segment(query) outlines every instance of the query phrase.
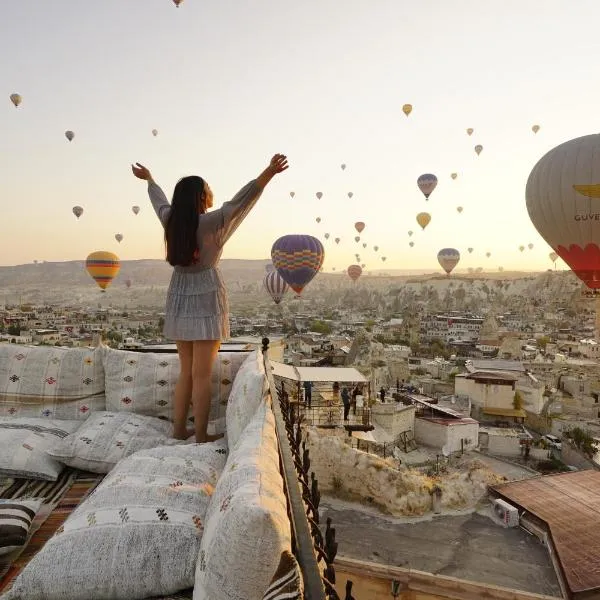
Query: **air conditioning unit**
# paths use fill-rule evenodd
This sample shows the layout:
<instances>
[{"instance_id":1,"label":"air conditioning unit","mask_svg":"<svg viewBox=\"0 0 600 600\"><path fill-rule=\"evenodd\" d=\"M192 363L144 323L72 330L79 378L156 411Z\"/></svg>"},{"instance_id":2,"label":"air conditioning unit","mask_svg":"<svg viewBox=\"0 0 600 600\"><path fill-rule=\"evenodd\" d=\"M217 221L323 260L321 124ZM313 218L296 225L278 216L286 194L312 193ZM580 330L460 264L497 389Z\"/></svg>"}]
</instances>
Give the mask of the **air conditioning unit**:
<instances>
[{"instance_id":1,"label":"air conditioning unit","mask_svg":"<svg viewBox=\"0 0 600 600\"><path fill-rule=\"evenodd\" d=\"M515 527L519 525L519 514L518 509L501 499L497 499L493 501L494 511L496 515L502 522L505 527Z\"/></svg>"}]
</instances>

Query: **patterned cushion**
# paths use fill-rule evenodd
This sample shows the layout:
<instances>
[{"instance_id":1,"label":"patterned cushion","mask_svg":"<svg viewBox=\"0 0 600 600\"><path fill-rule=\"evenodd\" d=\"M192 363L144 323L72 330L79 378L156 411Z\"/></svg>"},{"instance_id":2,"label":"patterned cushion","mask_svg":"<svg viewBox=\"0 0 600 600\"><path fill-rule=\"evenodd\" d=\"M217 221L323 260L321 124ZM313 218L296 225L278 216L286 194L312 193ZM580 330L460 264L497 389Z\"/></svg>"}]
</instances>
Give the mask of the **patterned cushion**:
<instances>
[{"instance_id":1,"label":"patterned cushion","mask_svg":"<svg viewBox=\"0 0 600 600\"><path fill-rule=\"evenodd\" d=\"M103 347L103 361L106 374L106 410L117 412L123 411L158 417L162 417L173 420L173 399L175 386L179 373L179 359L177 354L168 353L141 353L117 350ZM242 352L224 352L218 354L213 370L212 379L212 397L209 418L209 433L220 433L224 432L226 406L237 370L249 354Z\"/></svg>"},{"instance_id":2,"label":"patterned cushion","mask_svg":"<svg viewBox=\"0 0 600 600\"><path fill-rule=\"evenodd\" d=\"M44 499L16 500L0 500L0 555L9 553L25 545L32 522Z\"/></svg>"},{"instance_id":3,"label":"patterned cushion","mask_svg":"<svg viewBox=\"0 0 600 600\"><path fill-rule=\"evenodd\" d=\"M83 470L99 473L109 473L118 461L140 450L154 448L160 446L185 444L185 441L176 440L171 437L173 427L171 423L159 418L129 413L100 412L93 414L73 433L57 443L47 451L50 456L69 466Z\"/></svg>"},{"instance_id":4,"label":"patterned cushion","mask_svg":"<svg viewBox=\"0 0 600 600\"><path fill-rule=\"evenodd\" d=\"M279 565L267 590L264 595L262 600L303 600L304 588L299 566L295 557L291 552L286 550L282 552Z\"/></svg>"},{"instance_id":5,"label":"patterned cushion","mask_svg":"<svg viewBox=\"0 0 600 600\"><path fill-rule=\"evenodd\" d=\"M46 451L53 446L57 439L63 439L73 432L81 425L81 421L75 420L53 420L45 418L0 418L0 475L55 481L65 466L49 456Z\"/></svg>"},{"instance_id":6,"label":"patterned cushion","mask_svg":"<svg viewBox=\"0 0 600 600\"><path fill-rule=\"evenodd\" d=\"M104 388L105 378L100 349L46 347L42 346L32 347L9 344L1 344L0 349L0 416L43 417L54 419L85 419L91 411L106 410Z\"/></svg>"},{"instance_id":7,"label":"patterned cushion","mask_svg":"<svg viewBox=\"0 0 600 600\"><path fill-rule=\"evenodd\" d=\"M3 600L80 600L84 598L99 600L134 600L170 594L193 586L195 565L203 532L206 508L226 459L226 447L221 440L213 443L155 448L141 451L121 461L96 489L70 516L25 568Z\"/></svg>"},{"instance_id":8,"label":"patterned cushion","mask_svg":"<svg viewBox=\"0 0 600 600\"><path fill-rule=\"evenodd\" d=\"M280 474L274 418L270 405L263 401L256 412L255 416L242 435L235 450L231 450L225 469L219 480L206 516L206 523L197 564L193 600L254 600L261 598L268 587L280 561L281 553L291 547L290 528L282 479Z\"/></svg>"},{"instance_id":9,"label":"patterned cushion","mask_svg":"<svg viewBox=\"0 0 600 600\"><path fill-rule=\"evenodd\" d=\"M246 359L238 370L231 392L226 412L226 428L230 448L234 448L241 436L245 428L252 419L268 389L268 385L265 373L262 353L254 350Z\"/></svg>"}]
</instances>

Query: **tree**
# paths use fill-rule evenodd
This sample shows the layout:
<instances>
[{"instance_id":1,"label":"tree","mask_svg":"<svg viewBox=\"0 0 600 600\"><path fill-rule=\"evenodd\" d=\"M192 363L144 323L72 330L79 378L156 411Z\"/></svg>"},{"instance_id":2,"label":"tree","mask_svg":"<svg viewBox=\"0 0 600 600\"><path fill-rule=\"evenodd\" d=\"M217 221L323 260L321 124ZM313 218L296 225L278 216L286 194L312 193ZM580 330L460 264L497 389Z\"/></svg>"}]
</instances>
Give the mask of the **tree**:
<instances>
[{"instance_id":1,"label":"tree","mask_svg":"<svg viewBox=\"0 0 600 600\"><path fill-rule=\"evenodd\" d=\"M515 393L513 399L513 408L516 410L521 410L523 406L523 400L522 396L519 391L515 391Z\"/></svg>"},{"instance_id":2,"label":"tree","mask_svg":"<svg viewBox=\"0 0 600 600\"><path fill-rule=\"evenodd\" d=\"M11 324L8 328L8 334L11 335L19 336L21 332L21 327L17 324Z\"/></svg>"},{"instance_id":3,"label":"tree","mask_svg":"<svg viewBox=\"0 0 600 600\"><path fill-rule=\"evenodd\" d=\"M592 436L582 429L577 427L565 432L565 436L572 441L576 448L578 449L589 458L592 458L595 454L597 450L597 443Z\"/></svg>"},{"instance_id":4,"label":"tree","mask_svg":"<svg viewBox=\"0 0 600 600\"><path fill-rule=\"evenodd\" d=\"M321 334L326 335L331 333L331 326L327 323L319 320L315 320L310 325L310 330Z\"/></svg>"}]
</instances>

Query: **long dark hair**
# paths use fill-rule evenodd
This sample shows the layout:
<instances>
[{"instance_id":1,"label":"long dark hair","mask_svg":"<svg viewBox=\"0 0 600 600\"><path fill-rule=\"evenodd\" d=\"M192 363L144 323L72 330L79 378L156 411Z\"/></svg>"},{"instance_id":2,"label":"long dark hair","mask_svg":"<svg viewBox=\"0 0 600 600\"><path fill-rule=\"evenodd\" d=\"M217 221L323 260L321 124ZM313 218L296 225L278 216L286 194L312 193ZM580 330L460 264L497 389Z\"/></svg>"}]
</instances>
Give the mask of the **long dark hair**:
<instances>
[{"instance_id":1,"label":"long dark hair","mask_svg":"<svg viewBox=\"0 0 600 600\"><path fill-rule=\"evenodd\" d=\"M174 189L170 213L166 224L165 231L166 261L173 266L189 266L195 262L195 256L198 250L197 234L198 216L206 211L205 204L204 180L198 176L188 176L179 180ZM198 210L198 199L199 195L202 200Z\"/></svg>"}]
</instances>

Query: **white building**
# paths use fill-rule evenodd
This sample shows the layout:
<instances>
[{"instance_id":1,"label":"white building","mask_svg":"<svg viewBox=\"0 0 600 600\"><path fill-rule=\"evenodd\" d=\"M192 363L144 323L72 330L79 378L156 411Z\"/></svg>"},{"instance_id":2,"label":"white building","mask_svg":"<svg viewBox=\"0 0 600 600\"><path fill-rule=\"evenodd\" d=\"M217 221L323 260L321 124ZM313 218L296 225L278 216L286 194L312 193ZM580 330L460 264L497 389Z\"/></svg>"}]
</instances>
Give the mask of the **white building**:
<instances>
[{"instance_id":1,"label":"white building","mask_svg":"<svg viewBox=\"0 0 600 600\"><path fill-rule=\"evenodd\" d=\"M439 315L430 315L424 316L421 320L421 336L424 341L436 339L440 339L446 342L451 342L456 343L460 342L477 343L479 340L480 332L484 319L480 317L471 316L445 315L441 314Z\"/></svg>"}]
</instances>

